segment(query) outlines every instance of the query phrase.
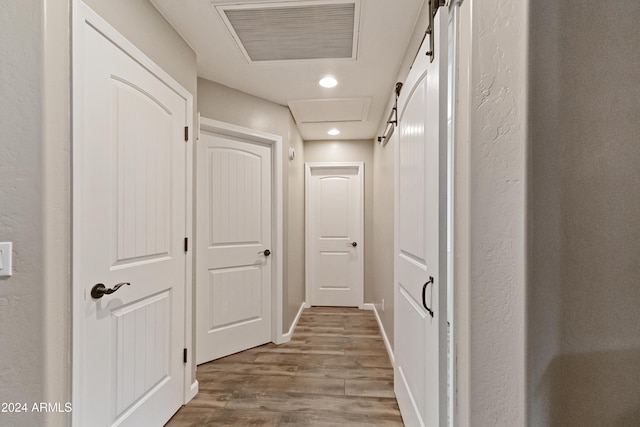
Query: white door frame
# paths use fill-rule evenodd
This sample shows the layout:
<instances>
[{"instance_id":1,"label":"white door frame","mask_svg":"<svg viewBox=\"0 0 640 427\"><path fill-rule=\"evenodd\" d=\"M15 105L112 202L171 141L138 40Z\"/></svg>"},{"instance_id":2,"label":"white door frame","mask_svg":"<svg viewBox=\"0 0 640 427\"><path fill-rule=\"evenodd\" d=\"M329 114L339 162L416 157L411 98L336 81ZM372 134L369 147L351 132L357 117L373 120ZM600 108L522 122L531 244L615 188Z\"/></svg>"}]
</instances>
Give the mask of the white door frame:
<instances>
[{"instance_id":1,"label":"white door frame","mask_svg":"<svg viewBox=\"0 0 640 427\"><path fill-rule=\"evenodd\" d=\"M271 305L272 313L271 338L274 343L281 344L290 340L283 336L282 326L283 298L283 202L282 185L283 181L282 166L282 150L283 140L281 136L244 127L212 119L201 117L199 127L201 131L205 131L221 135L233 137L268 145L272 147L272 256L272 298Z\"/></svg>"},{"instance_id":2,"label":"white door frame","mask_svg":"<svg viewBox=\"0 0 640 427\"><path fill-rule=\"evenodd\" d=\"M333 169L340 168L351 169L356 168L358 171L358 175L360 182L360 193L364 200L364 162L309 162L305 164L305 302L305 307L311 307L311 294L312 296L310 269L312 254L310 248L311 236L310 225L310 182L312 170L321 169ZM360 203L360 210L359 214L361 219L360 232L361 237L363 252L361 267L361 277L363 278L362 291L359 296L358 307L364 309L364 251L365 245L364 222L364 203Z\"/></svg>"},{"instance_id":3,"label":"white door frame","mask_svg":"<svg viewBox=\"0 0 640 427\"><path fill-rule=\"evenodd\" d=\"M186 115L187 126L193 130L193 95L95 12L80 0L73 0L72 5L71 47L72 59L72 86L73 90L71 111L72 117L72 168L71 172L72 192L72 279L72 342L71 346L72 368L71 392L72 398L72 424L76 426L81 418L80 414L81 402L85 395L80 379L82 367L85 361L82 347L84 332L83 312L86 284L80 283L80 266L74 260L80 259L80 233L82 194L80 190L82 183L77 181L80 171L80 138L82 134L81 123L81 104L82 94L80 90L84 76L74 70L81 70L82 41L80 28L86 22L97 29L106 37L185 100L187 108ZM187 361L184 365L184 404L192 399L198 391L198 383L195 377L191 383L191 369L194 352L192 347L192 305L193 283L192 279L193 251L189 250L186 254L185 283L185 338L184 346L187 350ZM186 157L186 206L185 237L192 241L193 161L193 132L185 143Z\"/></svg>"}]
</instances>

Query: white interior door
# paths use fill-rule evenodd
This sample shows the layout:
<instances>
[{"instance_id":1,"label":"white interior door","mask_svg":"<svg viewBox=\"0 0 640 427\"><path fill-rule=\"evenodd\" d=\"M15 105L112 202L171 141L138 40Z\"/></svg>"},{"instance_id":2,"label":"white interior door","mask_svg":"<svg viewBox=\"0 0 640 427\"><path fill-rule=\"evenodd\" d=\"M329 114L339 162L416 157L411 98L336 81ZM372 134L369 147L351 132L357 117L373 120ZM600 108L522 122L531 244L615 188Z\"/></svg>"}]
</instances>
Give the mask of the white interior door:
<instances>
[{"instance_id":1,"label":"white interior door","mask_svg":"<svg viewBox=\"0 0 640 427\"><path fill-rule=\"evenodd\" d=\"M446 320L446 155L447 39L447 9L441 6L435 18L434 33L435 56L432 62L426 52L430 49L428 37L424 42L403 88L399 101L399 124L396 157L396 198L395 321L395 390L405 426L445 426L447 421L446 410L447 395L446 360L447 351Z\"/></svg>"},{"instance_id":2,"label":"white interior door","mask_svg":"<svg viewBox=\"0 0 640 427\"><path fill-rule=\"evenodd\" d=\"M183 403L184 379L186 256L183 243L186 234L186 158L185 127L188 122L188 101L171 87L178 83L162 80L130 55L135 49L118 34L83 5L79 5L74 28L74 290L74 400L73 423L79 426L120 426L163 425ZM116 292L107 295L94 294L98 284Z\"/></svg>"},{"instance_id":3,"label":"white interior door","mask_svg":"<svg viewBox=\"0 0 640 427\"><path fill-rule=\"evenodd\" d=\"M202 363L266 343L271 341L272 291L272 166L272 147L256 140L249 135L239 135L229 136L204 130L201 134L198 144L198 213L196 310L197 314L197 364Z\"/></svg>"},{"instance_id":4,"label":"white interior door","mask_svg":"<svg viewBox=\"0 0 640 427\"><path fill-rule=\"evenodd\" d=\"M363 261L364 257L363 226L363 163L349 164L312 164L307 164L307 271L307 301L313 306L354 306L363 307Z\"/></svg>"}]
</instances>

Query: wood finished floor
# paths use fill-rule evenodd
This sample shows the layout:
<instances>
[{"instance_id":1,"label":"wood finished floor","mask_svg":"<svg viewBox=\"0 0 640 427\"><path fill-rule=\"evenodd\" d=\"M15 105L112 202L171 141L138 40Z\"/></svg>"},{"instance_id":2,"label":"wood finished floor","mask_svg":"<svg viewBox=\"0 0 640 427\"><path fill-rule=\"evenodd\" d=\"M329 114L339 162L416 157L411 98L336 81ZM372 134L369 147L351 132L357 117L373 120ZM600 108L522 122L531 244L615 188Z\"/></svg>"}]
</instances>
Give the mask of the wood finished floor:
<instances>
[{"instance_id":1,"label":"wood finished floor","mask_svg":"<svg viewBox=\"0 0 640 427\"><path fill-rule=\"evenodd\" d=\"M268 344L198 366L199 394L166 424L170 427L205 426L345 426L403 426L393 390L393 371L373 312L350 308L328 307L313 307L304 311L290 342L279 346Z\"/></svg>"}]
</instances>

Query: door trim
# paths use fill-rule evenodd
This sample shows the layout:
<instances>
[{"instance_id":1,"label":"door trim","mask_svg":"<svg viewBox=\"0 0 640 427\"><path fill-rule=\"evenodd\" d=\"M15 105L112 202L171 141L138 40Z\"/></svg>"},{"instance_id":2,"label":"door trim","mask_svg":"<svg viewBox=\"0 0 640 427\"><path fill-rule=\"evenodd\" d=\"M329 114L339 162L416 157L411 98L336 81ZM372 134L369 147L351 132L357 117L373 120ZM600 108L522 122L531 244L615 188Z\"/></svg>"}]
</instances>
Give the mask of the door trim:
<instances>
[{"instance_id":1,"label":"door trim","mask_svg":"<svg viewBox=\"0 0 640 427\"><path fill-rule=\"evenodd\" d=\"M283 333L283 261L284 257L283 250L283 198L282 185L283 181L282 166L282 151L283 140L282 136L256 130L208 118L201 117L199 129L205 131L221 135L235 137L271 146L272 150L272 253L272 297L271 306L272 312L271 339L276 344L282 344L289 340Z\"/></svg>"},{"instance_id":2,"label":"door trim","mask_svg":"<svg viewBox=\"0 0 640 427\"><path fill-rule=\"evenodd\" d=\"M72 123L71 136L72 161L71 174L71 210L72 214L71 223L71 316L72 339L71 344L71 397L73 409L71 416L72 425L77 425L81 419L81 403L85 394L82 389L80 378L85 360L82 349L84 332L83 316L84 296L84 286L79 282L80 267L76 261L80 255L80 223L82 219L80 209L82 197L79 189L82 185L77 179L80 171L81 147L79 142L82 131L81 125L82 103L82 36L85 23L93 27L186 101L186 125L193 129L193 95L185 88L81 0L72 0L71 42L71 66L72 74L71 85L72 89L71 110ZM198 393L198 382L192 374L193 355L192 322L193 270L193 249L186 252L185 281L185 317L184 346L187 350L188 357L184 367L183 404L189 401ZM185 237L192 241L193 169L193 138L191 134L185 144L186 156L186 176Z\"/></svg>"},{"instance_id":3,"label":"door trim","mask_svg":"<svg viewBox=\"0 0 640 427\"><path fill-rule=\"evenodd\" d=\"M364 202L364 162L307 162L305 165L305 302L305 307L311 307L311 294L312 296L310 269L312 254L310 248L311 236L310 225L310 182L312 170L323 169L350 169L357 168L360 182L360 193L362 196L362 202ZM361 264L360 271L362 279L362 284L361 291L359 295L358 308L364 309L364 251ZM360 203L360 232L363 251L365 247L364 220L364 203Z\"/></svg>"}]
</instances>

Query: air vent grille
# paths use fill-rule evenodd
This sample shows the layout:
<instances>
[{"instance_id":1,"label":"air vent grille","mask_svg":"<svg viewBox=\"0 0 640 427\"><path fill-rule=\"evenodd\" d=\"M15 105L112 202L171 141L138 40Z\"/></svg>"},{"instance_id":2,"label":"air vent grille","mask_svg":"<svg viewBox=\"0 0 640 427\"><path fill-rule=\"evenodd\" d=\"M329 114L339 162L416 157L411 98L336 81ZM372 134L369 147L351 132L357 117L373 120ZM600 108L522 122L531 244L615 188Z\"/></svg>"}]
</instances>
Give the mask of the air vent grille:
<instances>
[{"instance_id":1,"label":"air vent grille","mask_svg":"<svg viewBox=\"0 0 640 427\"><path fill-rule=\"evenodd\" d=\"M277 61L340 58L355 58L357 46L357 28L358 12L356 2L342 2L320 3L316 1L311 2L267 4L258 8L256 4L240 6L219 6L219 11L241 49L250 61Z\"/></svg>"}]
</instances>

